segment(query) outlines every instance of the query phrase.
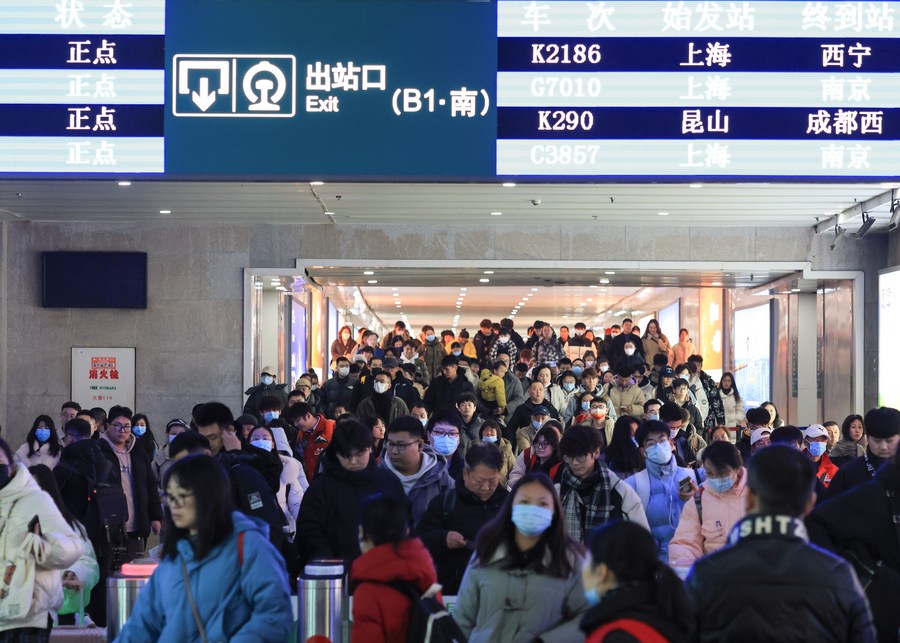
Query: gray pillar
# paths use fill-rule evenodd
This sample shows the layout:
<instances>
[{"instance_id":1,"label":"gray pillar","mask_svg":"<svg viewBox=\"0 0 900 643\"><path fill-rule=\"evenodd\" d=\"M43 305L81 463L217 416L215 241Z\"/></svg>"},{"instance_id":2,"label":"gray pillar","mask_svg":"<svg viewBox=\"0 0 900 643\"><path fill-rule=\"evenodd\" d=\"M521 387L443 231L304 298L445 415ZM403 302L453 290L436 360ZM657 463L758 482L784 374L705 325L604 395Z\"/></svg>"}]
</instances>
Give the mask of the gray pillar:
<instances>
[{"instance_id":1,"label":"gray pillar","mask_svg":"<svg viewBox=\"0 0 900 643\"><path fill-rule=\"evenodd\" d=\"M817 301L815 293L796 294L798 307L797 342L798 349L797 362L797 377L798 381L797 400L797 416L792 420L801 426L819 422L819 408L817 386Z\"/></svg>"}]
</instances>

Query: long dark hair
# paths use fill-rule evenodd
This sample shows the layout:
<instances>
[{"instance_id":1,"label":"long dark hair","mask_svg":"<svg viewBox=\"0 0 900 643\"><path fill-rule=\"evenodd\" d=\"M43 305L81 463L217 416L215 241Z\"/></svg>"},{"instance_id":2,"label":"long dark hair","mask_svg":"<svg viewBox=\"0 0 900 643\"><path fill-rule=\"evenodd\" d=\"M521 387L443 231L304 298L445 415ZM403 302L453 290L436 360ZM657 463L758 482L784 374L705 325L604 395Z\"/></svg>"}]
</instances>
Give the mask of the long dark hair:
<instances>
[{"instance_id":1,"label":"long dark hair","mask_svg":"<svg viewBox=\"0 0 900 643\"><path fill-rule=\"evenodd\" d=\"M592 568L604 562L613 573L619 586L638 584L647 584L654 589L655 612L662 620L675 624L684 632L692 630L693 610L686 590L681 580L669 566L659 560L657 543L650 532L635 523L616 520L606 523L593 531L588 540Z\"/></svg>"},{"instance_id":2,"label":"long dark hair","mask_svg":"<svg viewBox=\"0 0 900 643\"><path fill-rule=\"evenodd\" d=\"M49 452L51 456L57 456L62 449L62 445L60 444L56 429L55 424L52 418L46 415L38 415L35 419L29 432L26 437L26 442L29 446L28 457L35 454L39 447L35 447L37 440L35 432L41 423L44 423L50 431L50 435L47 442L49 446Z\"/></svg>"},{"instance_id":3,"label":"long dark hair","mask_svg":"<svg viewBox=\"0 0 900 643\"><path fill-rule=\"evenodd\" d=\"M29 466L28 470L41 488L44 491L52 498L62 516L68 525L75 531L86 537L86 530L70 511L63 500L57 483L55 477L48 466L41 464Z\"/></svg>"},{"instance_id":4,"label":"long dark hair","mask_svg":"<svg viewBox=\"0 0 900 643\"><path fill-rule=\"evenodd\" d=\"M536 547L546 548L550 555L549 565L544 565L543 556L537 556L532 564L533 570L547 575L565 578L575 571L572 553L582 554L582 546L567 535L560 500L553 483L546 474L539 472L530 472L524 476L514 485L496 516L483 527L476 537L475 554L478 566L487 566L501 546L505 546L508 553L501 564L503 569L511 569L513 564L509 553L516 549L515 538L515 527L512 521L512 508L519 489L526 484L538 483L551 493L554 501L554 515L551 525L541 536Z\"/></svg>"},{"instance_id":5,"label":"long dark hair","mask_svg":"<svg viewBox=\"0 0 900 643\"><path fill-rule=\"evenodd\" d=\"M139 437L135 435L137 445L143 449L152 460L158 447L158 443L152 431L151 423L145 414L135 414L132 418L133 427L139 420L143 420L146 425L146 433Z\"/></svg>"},{"instance_id":6,"label":"long dark hair","mask_svg":"<svg viewBox=\"0 0 900 643\"><path fill-rule=\"evenodd\" d=\"M733 393L736 402L740 402L742 399L736 385L736 381L733 373L729 372L723 372L719 382L719 388L721 391L721 382L726 376L730 377L732 383L731 390Z\"/></svg>"},{"instance_id":7,"label":"long dark hair","mask_svg":"<svg viewBox=\"0 0 900 643\"><path fill-rule=\"evenodd\" d=\"M607 465L615 471L639 471L645 469L645 461L638 448L632 440L631 425L638 422L633 416L623 415L616 420L611 440L605 451L605 460Z\"/></svg>"},{"instance_id":8,"label":"long dark hair","mask_svg":"<svg viewBox=\"0 0 900 643\"><path fill-rule=\"evenodd\" d=\"M865 421L863 417L857 414L851 414L846 417L842 423L841 432L844 439L853 442L853 439L850 434L850 427L854 421L858 420L863 426L863 436L866 436L865 425Z\"/></svg>"},{"instance_id":9,"label":"long dark hair","mask_svg":"<svg viewBox=\"0 0 900 643\"><path fill-rule=\"evenodd\" d=\"M163 505L167 523L165 537L162 547L162 557L174 560L179 554L177 547L178 541L189 538L197 559L202 559L230 536L234 529L232 517L233 500L229 476L219 462L210 456L204 455L190 455L174 462L165 475L163 488L167 489L170 480L174 481L181 487L193 492L197 516L198 532L196 538L190 539L189 530L175 527L167 502Z\"/></svg>"}]
</instances>

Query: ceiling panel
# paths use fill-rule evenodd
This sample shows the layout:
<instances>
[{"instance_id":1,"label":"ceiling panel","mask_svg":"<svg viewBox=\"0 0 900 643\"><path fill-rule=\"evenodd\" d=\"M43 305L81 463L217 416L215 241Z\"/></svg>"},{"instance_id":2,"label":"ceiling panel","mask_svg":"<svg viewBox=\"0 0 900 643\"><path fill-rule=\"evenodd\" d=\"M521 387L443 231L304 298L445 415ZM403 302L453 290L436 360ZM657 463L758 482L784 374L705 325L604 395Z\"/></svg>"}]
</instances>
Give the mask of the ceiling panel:
<instances>
[{"instance_id":1,"label":"ceiling panel","mask_svg":"<svg viewBox=\"0 0 900 643\"><path fill-rule=\"evenodd\" d=\"M506 188L498 184L438 184L330 183L318 186L304 183L177 182L133 180L130 186L121 186L115 181L6 181L0 181L0 218L40 221L104 221L169 220L343 224L391 224L426 223L512 225L557 224L617 224L667 226L701 225L784 226L812 225L895 186L886 184L692 184L531 184ZM888 205L875 209L875 231L886 231ZM852 232L861 222L858 217L843 226Z\"/></svg>"}]
</instances>

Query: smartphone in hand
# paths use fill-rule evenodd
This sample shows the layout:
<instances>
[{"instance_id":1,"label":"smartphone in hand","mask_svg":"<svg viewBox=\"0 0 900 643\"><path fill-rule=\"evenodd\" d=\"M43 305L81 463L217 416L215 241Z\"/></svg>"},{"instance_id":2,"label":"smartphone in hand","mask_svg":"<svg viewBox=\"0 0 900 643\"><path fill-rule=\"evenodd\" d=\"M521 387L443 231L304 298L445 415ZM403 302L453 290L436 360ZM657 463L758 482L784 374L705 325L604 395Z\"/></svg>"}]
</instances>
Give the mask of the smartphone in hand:
<instances>
[{"instance_id":1,"label":"smartphone in hand","mask_svg":"<svg viewBox=\"0 0 900 643\"><path fill-rule=\"evenodd\" d=\"M690 477L686 477L681 479L679 483L679 491L683 493L688 493L693 491L693 486L692 481Z\"/></svg>"}]
</instances>

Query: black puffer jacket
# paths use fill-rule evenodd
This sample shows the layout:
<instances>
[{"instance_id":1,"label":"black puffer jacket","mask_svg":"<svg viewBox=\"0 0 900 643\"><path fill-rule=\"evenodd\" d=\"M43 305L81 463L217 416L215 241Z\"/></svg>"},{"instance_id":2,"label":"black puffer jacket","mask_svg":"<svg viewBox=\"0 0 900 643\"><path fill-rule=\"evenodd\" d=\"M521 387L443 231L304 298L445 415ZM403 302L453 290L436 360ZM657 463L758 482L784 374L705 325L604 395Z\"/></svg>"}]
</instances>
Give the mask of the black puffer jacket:
<instances>
[{"instance_id":1,"label":"black puffer jacket","mask_svg":"<svg viewBox=\"0 0 900 643\"><path fill-rule=\"evenodd\" d=\"M691 640L690 630L694 620L692 611L679 615L679 622L675 622L663 616L657 606L656 589L648 583L639 583L615 589L604 596L600 603L592 607L581 620L581 628L585 633L589 642L600 641L607 643L641 643L640 639L621 629L613 629L602 639L590 636L605 625L614 623L621 619L635 620L650 626L669 641L678 642ZM683 601L687 603L686 596Z\"/></svg>"},{"instance_id":2,"label":"black puffer jacket","mask_svg":"<svg viewBox=\"0 0 900 643\"><path fill-rule=\"evenodd\" d=\"M805 519L812 542L828 549L859 565L871 568L879 561L883 563L866 591L870 601L880 641L896 643L900 626L900 538L893 522L890 501L886 493L893 492L898 513L900 513L900 469L892 463L886 463L878 469L875 480L859 485L842 495L819 506ZM865 571L860 571L861 578L867 580Z\"/></svg>"},{"instance_id":3,"label":"black puffer jacket","mask_svg":"<svg viewBox=\"0 0 900 643\"><path fill-rule=\"evenodd\" d=\"M482 501L462 484L458 484L455 489L450 489L433 498L415 531L415 535L421 538L434 560L443 594L451 596L456 595L464 573L474 550L474 544L477 533L487 522L495 517L508 494L507 490L500 485L488 501ZM467 547L450 550L447 545L447 533L453 530L463 535L467 541ZM445 494L455 494L455 498L447 499Z\"/></svg>"},{"instance_id":4,"label":"black puffer jacket","mask_svg":"<svg viewBox=\"0 0 900 643\"><path fill-rule=\"evenodd\" d=\"M302 563L318 558L353 560L360 555L358 533L365 501L373 495L384 494L405 502L406 497L399 479L390 471L376 466L373 457L366 469L356 472L344 469L339 462L333 448L329 446L322 458L323 472L314 478L303 497L298 519L298 544Z\"/></svg>"},{"instance_id":5,"label":"black puffer jacket","mask_svg":"<svg viewBox=\"0 0 900 643\"><path fill-rule=\"evenodd\" d=\"M731 536L731 544L697 561L687 580L687 587L697 609L699 641L722 643L732 641L768 643L774 641L781 643L839 643L874 642L875 634L869 607L852 567L844 560L807 542L802 520L785 516L750 514L736 524Z\"/></svg>"},{"instance_id":6,"label":"black puffer jacket","mask_svg":"<svg viewBox=\"0 0 900 643\"><path fill-rule=\"evenodd\" d=\"M827 490L827 499L835 498L851 489L871 481L874 477L872 472L877 471L884 461L867 451L866 455L852 459L840 468L833 478Z\"/></svg>"}]
</instances>

